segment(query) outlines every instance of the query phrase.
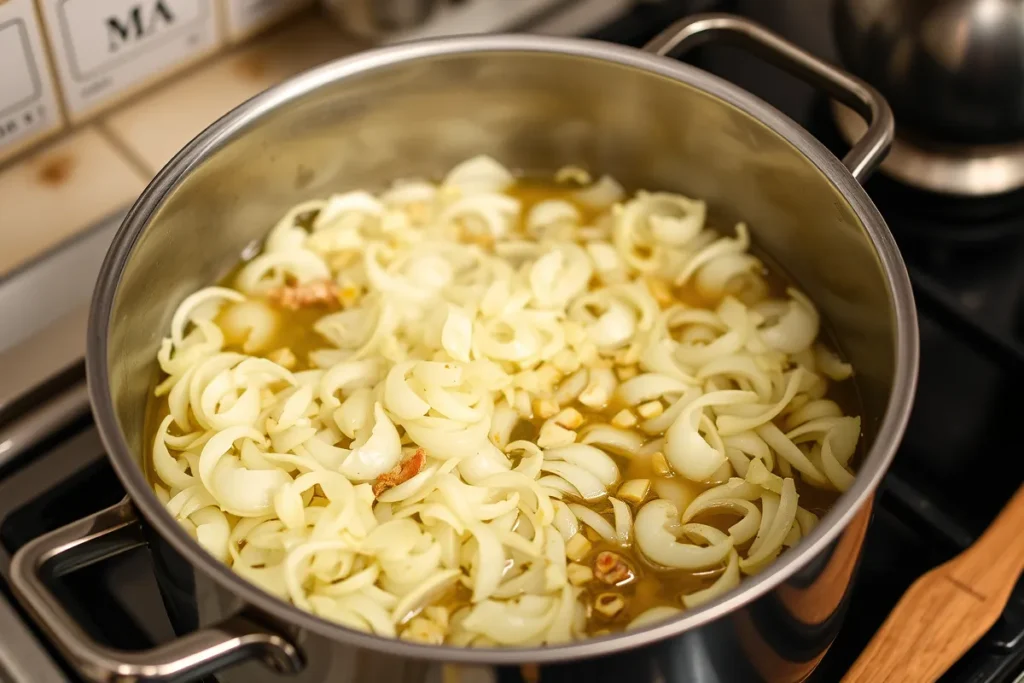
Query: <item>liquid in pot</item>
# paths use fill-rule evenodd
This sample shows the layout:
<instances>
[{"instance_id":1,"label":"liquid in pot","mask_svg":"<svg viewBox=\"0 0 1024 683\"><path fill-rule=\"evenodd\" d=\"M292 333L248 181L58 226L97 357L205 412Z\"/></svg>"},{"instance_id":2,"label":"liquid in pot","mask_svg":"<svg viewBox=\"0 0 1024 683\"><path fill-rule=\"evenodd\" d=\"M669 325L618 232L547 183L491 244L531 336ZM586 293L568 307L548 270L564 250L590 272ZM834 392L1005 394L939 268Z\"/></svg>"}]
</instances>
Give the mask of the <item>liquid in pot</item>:
<instances>
[{"instance_id":1,"label":"liquid in pot","mask_svg":"<svg viewBox=\"0 0 1024 683\"><path fill-rule=\"evenodd\" d=\"M262 278L250 278L253 260L238 265L218 286L246 295L195 315L172 350L179 357L190 353L186 335L197 334L202 315L224 335L217 349L183 370L168 361L149 413L154 450L146 465L166 453L182 476L147 471L158 493L194 536L263 587L329 619L386 635L461 645L528 645L615 632L713 600L800 539L835 501L855 465L859 407L849 367L838 359L824 325L779 269L725 260L750 257L703 221L703 207L672 195L639 193L627 199L609 178L592 183L576 171L555 180L520 178L496 191L460 192L457 182L431 186L401 209L412 216L392 236L366 198L350 199L350 233L368 232L391 280L359 268L367 247L342 236L309 249L331 273L323 283L271 267ZM364 527L411 519L422 531L407 553L440 557L431 572L459 574L416 601L402 600L419 588L401 584L398 558L378 558L360 545L373 537L371 528L333 555L313 552L298 562L303 570L276 570L301 546L332 539L325 522L341 495L321 480L286 500L279 491L319 468L345 472L345 462L373 440L364 402L359 434L344 434L345 406L366 388L401 439L401 457L383 471L357 470L346 483L373 497ZM460 257L449 257L454 275L430 299L390 333L408 347L338 352L338 337L325 338L320 320L354 309L401 278L429 289L447 257L422 263L403 240L422 239L424 254L456 249L439 236L407 237L436 227L436 217L416 226L416 211L474 196L493 213L515 205L500 236L470 211L449 220L459 244L473 244L473 253L507 261L508 268L462 278ZM451 386L447 372L487 360L514 380L494 393L488 447L508 461L479 467L522 474L547 495L558 515L542 524L524 483L489 490L473 514L453 499L491 481L464 465L478 454L449 455L416 440L425 419L432 426L488 410L470 396L485 379ZM272 432L302 400L300 389L349 362L371 362L380 355L391 379L395 366L409 361L411 382L423 361L449 394L420 382L411 393L430 406L422 416L388 395L394 388L383 377L341 388L304 407L296 423L315 426L279 458L276 447L294 443ZM501 355L521 341L516 305L562 324L582 342L521 362ZM289 375L263 383L255 433L210 415L236 413L252 383L239 369L246 358L267 358ZM333 206L327 201L299 211L267 241L305 240L304 234L343 233L344 212L326 229L321 223ZM640 541L660 536L640 510L657 499L672 503L677 516L663 524L685 550L663 555ZM239 468L282 472L260 501L220 490ZM467 529L493 526L504 550L499 584L481 593L484 537ZM446 306L470 310L474 344L458 359L454 312L439 323L431 318ZM677 465L706 448L723 456L712 474L696 481ZM579 253L590 258L585 283L560 306L553 303ZM523 638L482 624L504 610L524 623L552 622ZM451 487L396 500L387 497L431 470ZM489 302L505 274L533 298L530 303ZM689 432L678 426L681 405L713 394L723 401L701 409ZM479 329L492 324L480 311L503 307L511 311L487 338L493 354L479 344ZM685 548L712 548L730 546L720 561L689 560ZM652 316L663 321L668 355L651 352ZM540 272L545 252L567 250L553 279ZM772 346L797 345L787 334L806 334L807 318L814 321L812 342L791 353ZM702 223L690 241L676 245L671 230L684 230L699 210ZM753 562L756 547L773 537L780 547L765 560ZM211 445L229 451L201 476ZM771 525L780 510L792 517L784 532ZM750 338L727 353L712 353L742 335ZM483 178L500 175L485 162L474 160ZM631 338L621 340L617 322L638 328ZM239 354L221 363L202 368L216 354ZM631 234L621 224L631 216L643 224ZM217 435L231 428L238 438L220 444ZM572 602L559 628L559 600ZM715 267L729 275L716 293ZM737 426L771 413L761 424L743 430ZM306 518L285 511L300 500ZM591 523L579 504L605 521ZM354 580L366 582L367 590L348 590ZM677 284L672 278L689 268L691 276ZM351 450L340 466L329 457ZM583 490L597 480L603 491ZM481 603L497 605L478 615ZM322 382L306 393L324 392Z\"/></svg>"}]
</instances>

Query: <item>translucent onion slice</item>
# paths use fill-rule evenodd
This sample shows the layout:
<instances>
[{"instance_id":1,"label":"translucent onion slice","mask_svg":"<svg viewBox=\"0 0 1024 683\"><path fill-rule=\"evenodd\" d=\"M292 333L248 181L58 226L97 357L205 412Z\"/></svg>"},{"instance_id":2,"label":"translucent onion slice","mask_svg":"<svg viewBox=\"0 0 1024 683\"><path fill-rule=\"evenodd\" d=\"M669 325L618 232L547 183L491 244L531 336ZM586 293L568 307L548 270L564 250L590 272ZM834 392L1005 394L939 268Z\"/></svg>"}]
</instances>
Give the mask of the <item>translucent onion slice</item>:
<instances>
[{"instance_id":1,"label":"translucent onion slice","mask_svg":"<svg viewBox=\"0 0 1024 683\"><path fill-rule=\"evenodd\" d=\"M818 486L828 486L828 480L823 474L793 442L772 423L768 422L758 427L754 430L779 457L783 461L801 473L808 482Z\"/></svg>"},{"instance_id":2,"label":"translucent onion slice","mask_svg":"<svg viewBox=\"0 0 1024 683\"><path fill-rule=\"evenodd\" d=\"M183 343L187 326L199 313L202 309L206 309L205 319L212 318L217 308L209 308L211 303L218 307L226 301L239 302L245 301L245 296L237 291L221 287L206 287L189 296L176 308L171 321L171 341L175 346L179 346Z\"/></svg>"},{"instance_id":3,"label":"translucent onion slice","mask_svg":"<svg viewBox=\"0 0 1024 683\"><path fill-rule=\"evenodd\" d=\"M213 473L212 479L214 486L211 492L220 507L226 512L241 517L261 517L273 511L273 499L282 486L289 484L292 480L288 473L280 469L263 469L253 470L243 467L235 457L220 459Z\"/></svg>"},{"instance_id":4,"label":"translucent onion slice","mask_svg":"<svg viewBox=\"0 0 1024 683\"><path fill-rule=\"evenodd\" d=\"M750 501L739 498L722 497L718 498L703 498L699 497L687 507L682 517L682 522L687 523L702 514L708 513L717 514L741 515L741 519L729 527L728 532L735 546L740 546L754 538L760 526L761 518L760 511Z\"/></svg>"},{"instance_id":5,"label":"translucent onion slice","mask_svg":"<svg viewBox=\"0 0 1024 683\"><path fill-rule=\"evenodd\" d=\"M694 571L711 568L725 561L733 547L732 539L727 538L716 544L705 546L679 542L677 538L669 529L670 525L674 526L679 524L679 511L670 501L657 499L646 503L637 513L634 525L636 546L651 562L664 567Z\"/></svg>"},{"instance_id":6,"label":"translucent onion slice","mask_svg":"<svg viewBox=\"0 0 1024 683\"><path fill-rule=\"evenodd\" d=\"M462 623L463 628L482 634L501 645L523 645L538 637L549 627L558 609L558 604L550 598L537 596L526 596L517 601L500 602L486 601L474 606ZM528 598L535 598L543 608L539 609L533 602L527 603Z\"/></svg>"},{"instance_id":7,"label":"translucent onion slice","mask_svg":"<svg viewBox=\"0 0 1024 683\"><path fill-rule=\"evenodd\" d=\"M740 417L728 415L720 415L716 421L716 427L722 437L747 431L772 420L781 413L786 406L790 403L796 394L805 372L802 368L798 368L791 374L783 395L776 403L757 414L750 417Z\"/></svg>"},{"instance_id":8,"label":"translucent onion slice","mask_svg":"<svg viewBox=\"0 0 1024 683\"><path fill-rule=\"evenodd\" d=\"M577 518L567 504L561 501L552 501L554 512L553 526L554 525L565 542L566 542L578 533L580 529L579 523Z\"/></svg>"},{"instance_id":9,"label":"translucent onion slice","mask_svg":"<svg viewBox=\"0 0 1024 683\"><path fill-rule=\"evenodd\" d=\"M543 452L544 456L547 460L561 460L579 466L595 476L605 488L611 488L620 478L618 467L613 459L600 449L586 444L573 444L569 446L548 449Z\"/></svg>"},{"instance_id":10,"label":"translucent onion slice","mask_svg":"<svg viewBox=\"0 0 1024 683\"><path fill-rule=\"evenodd\" d=\"M719 258L745 252L750 246L749 231L744 223L738 223L736 227L736 238L723 237L710 244L699 251L690 258L675 278L675 282L677 286L685 284L699 269Z\"/></svg>"},{"instance_id":11,"label":"translucent onion slice","mask_svg":"<svg viewBox=\"0 0 1024 683\"><path fill-rule=\"evenodd\" d=\"M250 294L264 293L274 287L283 286L286 275L300 285L316 281L330 279L331 273L325 262L314 252L303 249L265 253L255 258L243 267L237 276L236 283L239 289Z\"/></svg>"},{"instance_id":12,"label":"translucent onion slice","mask_svg":"<svg viewBox=\"0 0 1024 683\"><path fill-rule=\"evenodd\" d=\"M713 406L752 402L757 400L757 395L749 392L727 390L706 394L690 402L681 412L666 433L666 457L676 472L693 481L707 481L726 461L725 451L717 450L697 431L702 409Z\"/></svg>"},{"instance_id":13,"label":"translucent onion slice","mask_svg":"<svg viewBox=\"0 0 1024 683\"><path fill-rule=\"evenodd\" d=\"M177 489L185 489L193 485L194 477L184 472L187 463L171 456L167 447L168 431L170 425L174 420L173 416L167 415L161 422L154 440L152 457L154 469L158 477L167 485Z\"/></svg>"},{"instance_id":14,"label":"translucent onion slice","mask_svg":"<svg viewBox=\"0 0 1024 683\"><path fill-rule=\"evenodd\" d=\"M626 405L635 406L669 395L681 395L691 386L675 377L652 372L639 375L620 384L617 389L617 395Z\"/></svg>"},{"instance_id":15,"label":"translucent onion slice","mask_svg":"<svg viewBox=\"0 0 1024 683\"><path fill-rule=\"evenodd\" d=\"M682 600L685 606L691 609L695 608L720 597L739 585L740 580L739 561L738 553L734 550L730 553L726 567L722 573L710 587L683 596Z\"/></svg>"},{"instance_id":16,"label":"translucent onion slice","mask_svg":"<svg viewBox=\"0 0 1024 683\"><path fill-rule=\"evenodd\" d=\"M633 518L631 509L628 504L617 498L609 497L609 501L612 505L615 525L615 536L618 543L627 548L632 542L632 536Z\"/></svg>"},{"instance_id":17,"label":"translucent onion slice","mask_svg":"<svg viewBox=\"0 0 1024 683\"><path fill-rule=\"evenodd\" d=\"M492 595L500 584L505 565L506 557L503 547L495 532L486 525L478 523L468 526L469 530L476 542L477 550L471 578L473 603L477 603L485 600Z\"/></svg>"},{"instance_id":18,"label":"translucent onion slice","mask_svg":"<svg viewBox=\"0 0 1024 683\"><path fill-rule=\"evenodd\" d=\"M625 195L625 190L620 184L608 175L603 175L593 184L574 193L574 199L579 203L594 210L605 209L620 201Z\"/></svg>"},{"instance_id":19,"label":"translucent onion slice","mask_svg":"<svg viewBox=\"0 0 1024 683\"><path fill-rule=\"evenodd\" d=\"M752 547L747 556L739 561L739 567L744 573L751 574L756 573L777 556L796 519L796 513L798 506L798 497L794 482L791 478L786 478L783 482L782 493L779 499L778 508L772 516L769 524L760 539L760 543L756 548Z\"/></svg>"},{"instance_id":20,"label":"translucent onion slice","mask_svg":"<svg viewBox=\"0 0 1024 683\"><path fill-rule=\"evenodd\" d=\"M570 503L568 507L580 522L590 527L596 532L605 540L611 543L619 543L617 532L615 527L602 516L592 509L578 504Z\"/></svg>"},{"instance_id":21,"label":"translucent onion slice","mask_svg":"<svg viewBox=\"0 0 1024 683\"><path fill-rule=\"evenodd\" d=\"M598 446L619 455L634 456L638 453L644 444L643 436L634 431L603 424L587 426L582 438L583 445Z\"/></svg>"},{"instance_id":22,"label":"translucent onion slice","mask_svg":"<svg viewBox=\"0 0 1024 683\"><path fill-rule=\"evenodd\" d=\"M487 192L500 192L508 188L514 181L512 174L503 166L491 157L484 155L478 155L457 165L445 176L442 187L451 188L456 188L465 195Z\"/></svg>"},{"instance_id":23,"label":"translucent onion slice","mask_svg":"<svg viewBox=\"0 0 1024 683\"><path fill-rule=\"evenodd\" d=\"M561 478L573 487L573 493L580 498L587 501L599 500L607 496L607 489L600 479L589 471L577 465L561 461L546 460L541 467L542 471L554 474Z\"/></svg>"},{"instance_id":24,"label":"translucent onion slice","mask_svg":"<svg viewBox=\"0 0 1024 683\"><path fill-rule=\"evenodd\" d=\"M378 401L374 406L374 421L355 441L351 452L342 464L340 470L345 476L354 481L368 481L374 479L395 467L401 458L401 441L397 430Z\"/></svg>"},{"instance_id":25,"label":"translucent onion slice","mask_svg":"<svg viewBox=\"0 0 1024 683\"><path fill-rule=\"evenodd\" d=\"M247 300L232 305L220 315L219 321L221 330L227 341L241 345L244 353L253 353L270 350L269 346L272 342L273 337L279 328L280 322L278 313L263 301Z\"/></svg>"},{"instance_id":26,"label":"translucent onion slice","mask_svg":"<svg viewBox=\"0 0 1024 683\"><path fill-rule=\"evenodd\" d=\"M678 608L667 606L656 606L646 610L634 618L626 627L626 631L640 629L653 624L668 620L680 614L682 610Z\"/></svg>"},{"instance_id":27,"label":"translucent onion slice","mask_svg":"<svg viewBox=\"0 0 1024 683\"><path fill-rule=\"evenodd\" d=\"M786 310L775 323L761 328L760 337L768 347L785 353L794 354L810 347L818 335L820 327L820 319L816 309L807 297L797 290L791 288L786 291L792 297Z\"/></svg>"}]
</instances>

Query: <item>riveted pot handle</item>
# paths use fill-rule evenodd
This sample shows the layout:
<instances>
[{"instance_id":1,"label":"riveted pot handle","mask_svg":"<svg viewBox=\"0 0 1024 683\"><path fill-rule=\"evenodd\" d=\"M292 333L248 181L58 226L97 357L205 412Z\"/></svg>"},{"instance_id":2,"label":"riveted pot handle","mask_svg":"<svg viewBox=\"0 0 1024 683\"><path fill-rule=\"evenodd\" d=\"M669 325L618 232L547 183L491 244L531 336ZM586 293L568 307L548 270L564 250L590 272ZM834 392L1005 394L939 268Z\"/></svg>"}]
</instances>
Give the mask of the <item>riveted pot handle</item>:
<instances>
[{"instance_id":1,"label":"riveted pot handle","mask_svg":"<svg viewBox=\"0 0 1024 683\"><path fill-rule=\"evenodd\" d=\"M60 576L146 544L139 518L129 498L122 502L42 536L24 546L13 557L10 571L12 587L19 600L44 629L61 651L87 680L99 683L115 683L144 680L176 680L197 678L246 659L257 658L281 673L295 673L303 667L299 650L282 636L243 613L232 616L217 624L188 634L170 642L145 651L122 651L98 643L68 615L46 583L46 578Z\"/></svg>"},{"instance_id":2,"label":"riveted pot handle","mask_svg":"<svg viewBox=\"0 0 1024 683\"><path fill-rule=\"evenodd\" d=\"M680 20L665 30L645 46L643 50L663 56L677 56L699 45L714 42L726 43L744 48L783 69L820 88L855 111L870 123L867 130L842 161L857 181L863 183L878 166L889 151L894 135L894 124L892 112L884 97L870 85L858 78L829 64L753 22L733 15L708 13L696 15Z\"/></svg>"}]
</instances>

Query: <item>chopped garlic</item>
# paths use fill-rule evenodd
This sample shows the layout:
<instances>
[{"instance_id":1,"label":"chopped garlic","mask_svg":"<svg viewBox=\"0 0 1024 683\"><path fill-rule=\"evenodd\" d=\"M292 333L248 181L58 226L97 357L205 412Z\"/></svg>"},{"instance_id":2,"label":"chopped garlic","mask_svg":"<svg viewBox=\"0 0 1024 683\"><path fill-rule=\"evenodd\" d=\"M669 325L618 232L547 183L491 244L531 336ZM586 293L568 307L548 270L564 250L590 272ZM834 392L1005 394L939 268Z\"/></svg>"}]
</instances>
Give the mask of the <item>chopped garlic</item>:
<instances>
[{"instance_id":1,"label":"chopped garlic","mask_svg":"<svg viewBox=\"0 0 1024 683\"><path fill-rule=\"evenodd\" d=\"M549 363L544 363L535 371L538 383L546 390L549 391L561 380L562 372L556 367Z\"/></svg>"},{"instance_id":2,"label":"chopped garlic","mask_svg":"<svg viewBox=\"0 0 1024 683\"><path fill-rule=\"evenodd\" d=\"M651 419L660 416L664 411L664 406L660 400L652 400L637 407L637 412L645 419Z\"/></svg>"},{"instance_id":3,"label":"chopped garlic","mask_svg":"<svg viewBox=\"0 0 1024 683\"><path fill-rule=\"evenodd\" d=\"M619 488L617 495L620 499L636 504L638 504L644 500L650 491L651 483L649 479L633 479L625 481Z\"/></svg>"},{"instance_id":4,"label":"chopped garlic","mask_svg":"<svg viewBox=\"0 0 1024 683\"><path fill-rule=\"evenodd\" d=\"M593 570L588 566L574 562L568 564L567 569L568 580L575 586L581 586L586 584L593 580L594 576Z\"/></svg>"},{"instance_id":5,"label":"chopped garlic","mask_svg":"<svg viewBox=\"0 0 1024 683\"><path fill-rule=\"evenodd\" d=\"M533 417L532 407L529 394L523 390L515 391L514 403L514 407L520 417L524 419L529 419Z\"/></svg>"},{"instance_id":6,"label":"chopped garlic","mask_svg":"<svg viewBox=\"0 0 1024 683\"><path fill-rule=\"evenodd\" d=\"M535 399L533 402L533 409L534 415L542 419L547 419L557 414L559 410L559 405L555 400L546 398L544 399Z\"/></svg>"},{"instance_id":7,"label":"chopped garlic","mask_svg":"<svg viewBox=\"0 0 1024 683\"><path fill-rule=\"evenodd\" d=\"M633 427L637 424L637 417L628 409L623 408L611 420L612 425L619 428L626 429Z\"/></svg>"},{"instance_id":8,"label":"chopped garlic","mask_svg":"<svg viewBox=\"0 0 1024 683\"><path fill-rule=\"evenodd\" d=\"M627 347L619 350L614 354L613 359L616 364L625 366L634 365L640 360L641 350L640 344L632 343Z\"/></svg>"},{"instance_id":9,"label":"chopped garlic","mask_svg":"<svg viewBox=\"0 0 1024 683\"><path fill-rule=\"evenodd\" d=\"M562 349L551 359L551 364L562 373L567 375L576 372L580 367L580 360L570 349Z\"/></svg>"},{"instance_id":10,"label":"chopped garlic","mask_svg":"<svg viewBox=\"0 0 1024 683\"><path fill-rule=\"evenodd\" d=\"M638 375L638 368L634 365L629 366L621 366L616 369L616 375L620 381L625 381Z\"/></svg>"},{"instance_id":11,"label":"chopped garlic","mask_svg":"<svg viewBox=\"0 0 1024 683\"><path fill-rule=\"evenodd\" d=\"M577 350L577 356L582 365L595 367L603 362L598 352L596 345L589 341L584 341Z\"/></svg>"},{"instance_id":12,"label":"chopped garlic","mask_svg":"<svg viewBox=\"0 0 1024 683\"><path fill-rule=\"evenodd\" d=\"M581 533L576 533L566 544L566 556L571 560L575 562L580 562L590 552L592 545L590 541Z\"/></svg>"},{"instance_id":13,"label":"chopped garlic","mask_svg":"<svg viewBox=\"0 0 1024 683\"><path fill-rule=\"evenodd\" d=\"M590 379L587 386L579 396L579 400L582 404L595 409L604 407L610 399L617 383L614 375L610 369L596 368L590 372Z\"/></svg>"},{"instance_id":14,"label":"chopped garlic","mask_svg":"<svg viewBox=\"0 0 1024 683\"><path fill-rule=\"evenodd\" d=\"M564 428L574 430L579 428L583 423L583 416L577 409L569 407L563 410L554 416L553 421Z\"/></svg>"},{"instance_id":15,"label":"chopped garlic","mask_svg":"<svg viewBox=\"0 0 1024 683\"><path fill-rule=\"evenodd\" d=\"M651 456L652 468L655 473L661 476L667 476L673 473L663 452L656 452Z\"/></svg>"},{"instance_id":16,"label":"chopped garlic","mask_svg":"<svg viewBox=\"0 0 1024 683\"><path fill-rule=\"evenodd\" d=\"M571 445L576 442L577 432L565 428L551 421L547 421L541 428L537 440L537 446L543 449L548 449Z\"/></svg>"}]
</instances>

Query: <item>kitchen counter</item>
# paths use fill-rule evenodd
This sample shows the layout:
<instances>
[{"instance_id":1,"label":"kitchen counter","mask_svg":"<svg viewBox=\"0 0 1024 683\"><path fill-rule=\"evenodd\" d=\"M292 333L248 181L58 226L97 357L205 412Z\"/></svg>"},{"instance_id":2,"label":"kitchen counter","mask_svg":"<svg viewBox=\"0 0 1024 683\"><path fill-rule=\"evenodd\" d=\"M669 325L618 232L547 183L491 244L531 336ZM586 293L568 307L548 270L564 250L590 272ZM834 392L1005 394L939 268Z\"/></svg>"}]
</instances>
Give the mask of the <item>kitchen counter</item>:
<instances>
[{"instance_id":1,"label":"kitchen counter","mask_svg":"<svg viewBox=\"0 0 1024 683\"><path fill-rule=\"evenodd\" d=\"M215 56L125 102L98 119L72 129L47 144L0 165L0 278L4 280L16 277L20 267L42 257L130 205L161 166L190 139L220 115L274 84L316 65L357 51L362 45L343 35L329 20L310 11L245 44Z\"/></svg>"}]
</instances>

